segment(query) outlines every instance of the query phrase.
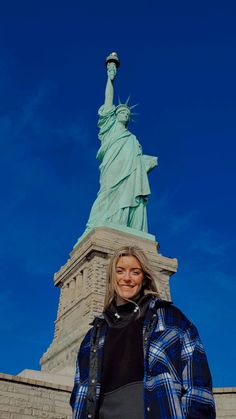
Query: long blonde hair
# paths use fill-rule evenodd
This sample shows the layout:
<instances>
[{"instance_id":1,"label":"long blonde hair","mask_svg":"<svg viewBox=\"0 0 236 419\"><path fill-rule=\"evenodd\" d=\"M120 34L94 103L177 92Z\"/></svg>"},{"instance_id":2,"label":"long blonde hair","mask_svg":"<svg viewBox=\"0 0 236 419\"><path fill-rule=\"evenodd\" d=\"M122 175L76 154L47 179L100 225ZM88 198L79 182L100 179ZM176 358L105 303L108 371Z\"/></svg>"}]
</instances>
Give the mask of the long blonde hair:
<instances>
[{"instance_id":1,"label":"long blonde hair","mask_svg":"<svg viewBox=\"0 0 236 419\"><path fill-rule=\"evenodd\" d=\"M108 307L117 294L116 279L116 268L119 258L123 256L133 256L137 259L141 266L144 276L144 294L150 293L160 297L160 293L159 292L158 287L154 279L154 275L148 261L146 256L143 251L139 248L135 246L124 246L117 249L114 254L111 258L108 268L105 296L104 303L104 308Z\"/></svg>"}]
</instances>

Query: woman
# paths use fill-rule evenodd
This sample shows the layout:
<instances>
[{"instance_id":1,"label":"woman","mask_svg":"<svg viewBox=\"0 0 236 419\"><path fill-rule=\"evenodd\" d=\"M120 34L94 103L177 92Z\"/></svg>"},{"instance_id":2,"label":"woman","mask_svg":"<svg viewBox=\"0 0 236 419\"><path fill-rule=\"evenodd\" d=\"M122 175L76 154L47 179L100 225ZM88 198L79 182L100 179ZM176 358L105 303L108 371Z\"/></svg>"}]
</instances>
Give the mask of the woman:
<instances>
[{"instance_id":1,"label":"woman","mask_svg":"<svg viewBox=\"0 0 236 419\"><path fill-rule=\"evenodd\" d=\"M210 373L205 353L196 328L172 303L160 299L153 275L144 253L137 247L122 247L116 251L110 262L106 288L105 302L103 315L94 320L92 329L86 335L81 345L78 357L74 387L71 398L71 404L73 411L73 419L86 418L113 419L141 419L145 418L158 419L215 419L215 412Z\"/></svg>"}]
</instances>

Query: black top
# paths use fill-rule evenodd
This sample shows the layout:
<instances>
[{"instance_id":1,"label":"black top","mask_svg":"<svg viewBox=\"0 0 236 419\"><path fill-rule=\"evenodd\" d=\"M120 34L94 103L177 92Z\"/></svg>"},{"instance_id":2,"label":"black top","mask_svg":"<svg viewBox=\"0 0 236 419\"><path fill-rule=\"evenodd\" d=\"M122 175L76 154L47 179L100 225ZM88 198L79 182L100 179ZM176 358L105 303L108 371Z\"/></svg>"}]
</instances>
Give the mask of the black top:
<instances>
[{"instance_id":1,"label":"black top","mask_svg":"<svg viewBox=\"0 0 236 419\"><path fill-rule=\"evenodd\" d=\"M140 297L140 299L134 303L129 302L123 305L116 306L113 302L104 314L105 318L109 326L105 341L102 374L102 392L105 393L111 391L129 383L143 380L144 370L143 339L143 319L150 299L150 295Z\"/></svg>"},{"instance_id":2,"label":"black top","mask_svg":"<svg viewBox=\"0 0 236 419\"><path fill-rule=\"evenodd\" d=\"M131 302L118 306L113 302L103 314L108 325L108 329L105 340L104 349L101 386L101 395L102 395L99 412L99 419L118 419L128 417L131 419L143 419L143 387L144 365L143 342L143 324L145 313L149 304L150 295L139 297L139 300L133 303Z\"/></svg>"}]
</instances>

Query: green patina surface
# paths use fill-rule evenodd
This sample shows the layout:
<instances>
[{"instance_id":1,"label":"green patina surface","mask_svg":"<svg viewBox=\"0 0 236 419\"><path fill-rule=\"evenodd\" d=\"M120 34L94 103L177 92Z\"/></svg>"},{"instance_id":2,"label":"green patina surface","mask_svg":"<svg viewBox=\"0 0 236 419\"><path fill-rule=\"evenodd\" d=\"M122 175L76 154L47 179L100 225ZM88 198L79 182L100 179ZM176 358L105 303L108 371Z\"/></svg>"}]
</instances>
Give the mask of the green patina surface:
<instances>
[{"instance_id":1,"label":"green patina surface","mask_svg":"<svg viewBox=\"0 0 236 419\"><path fill-rule=\"evenodd\" d=\"M114 228L124 232L128 227L139 236L152 239L154 236L148 234L146 206L148 197L150 194L150 188L147 174L157 165L157 157L144 155L142 153L142 148L135 135L128 130L128 126L132 113L132 107L129 107L127 102L124 104L114 105L114 80L117 73L118 61L118 57L113 54L114 60L107 61L107 73L108 77L105 92L105 100L98 112L99 118L98 122L99 132L98 136L101 144L97 154L97 158L100 163L100 188L95 201L92 207L85 231L79 240L94 228L104 226Z\"/></svg>"}]
</instances>

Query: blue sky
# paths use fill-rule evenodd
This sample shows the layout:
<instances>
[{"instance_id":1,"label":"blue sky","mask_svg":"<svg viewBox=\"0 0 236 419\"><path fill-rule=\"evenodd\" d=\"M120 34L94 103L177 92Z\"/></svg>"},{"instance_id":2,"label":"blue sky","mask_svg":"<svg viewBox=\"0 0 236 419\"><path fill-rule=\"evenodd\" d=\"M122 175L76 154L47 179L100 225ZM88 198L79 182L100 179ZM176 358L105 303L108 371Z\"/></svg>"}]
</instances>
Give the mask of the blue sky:
<instances>
[{"instance_id":1,"label":"blue sky","mask_svg":"<svg viewBox=\"0 0 236 419\"><path fill-rule=\"evenodd\" d=\"M0 160L1 194L0 219L1 228L0 261L1 268L0 329L2 340L0 348L0 371L15 374L26 368L39 370L39 359L51 342L59 295L53 284L53 275L66 261L78 237L83 233L90 209L98 190L98 164L95 158L99 145L97 137L97 109L102 104L106 77L104 59L108 53L115 50L119 53L121 64L116 82L116 91L123 100L131 93L131 103L139 103L137 120L130 127L142 144L144 153L159 156L159 166L150 174L151 194L148 209L149 232L156 235L164 255L179 258L179 272L171 278L172 299L198 327L207 352L215 387L236 386L235 355L235 269L234 264L236 199L235 195L236 75L236 7L233 1L207 1L201 2L173 1L118 2L26 1L2 2L0 9L0 135L1 149Z\"/></svg>"}]
</instances>

